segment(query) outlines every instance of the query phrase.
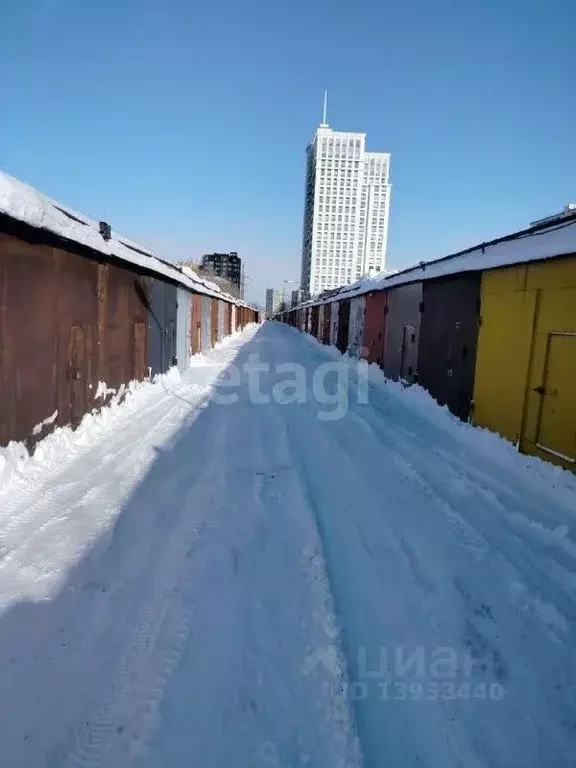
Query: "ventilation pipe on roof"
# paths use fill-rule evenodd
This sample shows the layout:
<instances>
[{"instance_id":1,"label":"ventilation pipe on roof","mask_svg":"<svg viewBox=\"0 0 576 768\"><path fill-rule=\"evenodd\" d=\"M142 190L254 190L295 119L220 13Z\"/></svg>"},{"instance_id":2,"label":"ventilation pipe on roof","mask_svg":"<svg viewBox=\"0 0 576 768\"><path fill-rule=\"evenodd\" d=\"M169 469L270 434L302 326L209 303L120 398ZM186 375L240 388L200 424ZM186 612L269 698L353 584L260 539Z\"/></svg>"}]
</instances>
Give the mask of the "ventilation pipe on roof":
<instances>
[{"instance_id":1,"label":"ventilation pipe on roof","mask_svg":"<svg viewBox=\"0 0 576 768\"><path fill-rule=\"evenodd\" d=\"M105 241L111 240L111 226L107 222L101 221L99 223L99 232Z\"/></svg>"}]
</instances>

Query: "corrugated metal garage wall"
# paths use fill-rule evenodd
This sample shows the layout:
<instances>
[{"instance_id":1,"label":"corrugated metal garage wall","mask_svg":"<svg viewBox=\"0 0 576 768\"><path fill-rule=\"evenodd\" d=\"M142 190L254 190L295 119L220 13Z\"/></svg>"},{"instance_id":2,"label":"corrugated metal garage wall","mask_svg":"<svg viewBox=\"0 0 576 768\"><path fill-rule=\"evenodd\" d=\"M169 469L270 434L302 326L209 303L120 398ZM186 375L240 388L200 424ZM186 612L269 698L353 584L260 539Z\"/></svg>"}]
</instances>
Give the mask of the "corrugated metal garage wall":
<instances>
[{"instance_id":1,"label":"corrugated metal garage wall","mask_svg":"<svg viewBox=\"0 0 576 768\"><path fill-rule=\"evenodd\" d=\"M40 247L19 241L8 235L0 234L0 443L5 444L11 439L24 440L29 437L34 426L53 414L57 407L56 384L57 378L58 326L53 285L56 279L54 259L51 247Z\"/></svg>"},{"instance_id":2,"label":"corrugated metal garage wall","mask_svg":"<svg viewBox=\"0 0 576 768\"><path fill-rule=\"evenodd\" d=\"M77 425L86 412L103 401L94 402L99 379L115 389L135 378L143 379L147 372L147 304L148 279L116 266L103 264L47 242L62 242L48 234L23 226L13 225L14 234L0 234L0 444L6 444L10 440L28 441L30 446L56 426ZM54 419L32 434L35 427L57 413Z\"/></svg>"},{"instance_id":3,"label":"corrugated metal garage wall","mask_svg":"<svg viewBox=\"0 0 576 768\"><path fill-rule=\"evenodd\" d=\"M420 282L389 289L387 303L388 308L385 335L384 360L384 370L387 377L397 380L401 379L410 383L417 379L419 337L423 296L422 282Z\"/></svg>"},{"instance_id":4,"label":"corrugated metal garage wall","mask_svg":"<svg viewBox=\"0 0 576 768\"><path fill-rule=\"evenodd\" d=\"M344 353L347 351L349 336L350 314L350 299L343 299L338 302L339 309L338 312L338 333L337 346L340 352Z\"/></svg>"},{"instance_id":5,"label":"corrugated metal garage wall","mask_svg":"<svg viewBox=\"0 0 576 768\"><path fill-rule=\"evenodd\" d=\"M190 324L190 337L191 351L192 355L198 354L202 349L202 295L194 293L192 296L191 323Z\"/></svg>"},{"instance_id":6,"label":"corrugated metal garage wall","mask_svg":"<svg viewBox=\"0 0 576 768\"><path fill-rule=\"evenodd\" d=\"M568 257L557 260L487 271L482 276L481 299L481 323L479 332L474 393L474 422L498 432L519 445L524 450L571 469L576 467L576 400L574 396L576 376L576 258Z\"/></svg>"},{"instance_id":7,"label":"corrugated metal garage wall","mask_svg":"<svg viewBox=\"0 0 576 768\"><path fill-rule=\"evenodd\" d=\"M218 340L218 335L219 331L218 324L218 300L212 297L211 302L211 347L214 347Z\"/></svg>"},{"instance_id":8,"label":"corrugated metal garage wall","mask_svg":"<svg viewBox=\"0 0 576 768\"><path fill-rule=\"evenodd\" d=\"M58 321L57 334L56 374L58 422L76 427L93 402L94 392L89 385L98 378L97 364L98 356L96 352L99 340L98 321L98 264L58 249L52 249L55 259L52 282L44 289L53 293L56 303L52 309ZM123 343L123 326L109 323L102 333L108 372L114 371L116 381L121 381L123 370L122 352L126 349ZM36 325L36 334L43 339L42 322ZM29 306L36 305L33 297Z\"/></svg>"},{"instance_id":9,"label":"corrugated metal garage wall","mask_svg":"<svg viewBox=\"0 0 576 768\"><path fill-rule=\"evenodd\" d=\"M319 318L319 309L318 305L311 307L310 322L310 335L317 337Z\"/></svg>"},{"instance_id":10,"label":"corrugated metal garage wall","mask_svg":"<svg viewBox=\"0 0 576 768\"><path fill-rule=\"evenodd\" d=\"M225 302L224 304L225 310L224 308L225 314L225 336L232 334L232 306L229 302Z\"/></svg>"},{"instance_id":11,"label":"corrugated metal garage wall","mask_svg":"<svg viewBox=\"0 0 576 768\"><path fill-rule=\"evenodd\" d=\"M364 346L366 350L366 358L369 363L375 363L382 367L384 359L384 345L387 305L387 295L386 291L380 291L366 295L365 321L364 324Z\"/></svg>"},{"instance_id":12,"label":"corrugated metal garage wall","mask_svg":"<svg viewBox=\"0 0 576 768\"><path fill-rule=\"evenodd\" d=\"M441 405L447 405L452 412L463 420L468 420L473 396L474 375L480 306L480 273L468 272L460 275L423 282L423 311L421 321L418 368L418 380Z\"/></svg>"},{"instance_id":13,"label":"corrugated metal garage wall","mask_svg":"<svg viewBox=\"0 0 576 768\"><path fill-rule=\"evenodd\" d=\"M191 304L189 292L158 277L140 273L131 264L108 261L106 257L78 243L69 242L46 230L37 229L0 213L0 444L23 440L30 448L56 426L77 425L87 411L103 405L130 381L166 371L179 357L181 366L186 367L190 347L200 347L202 299L195 294ZM206 297L208 316L205 325L208 343L211 335L211 299ZM246 310L245 317L256 317L252 310ZM104 396L100 382L106 385ZM224 333L229 326L223 322Z\"/></svg>"},{"instance_id":14,"label":"corrugated metal garage wall","mask_svg":"<svg viewBox=\"0 0 576 768\"><path fill-rule=\"evenodd\" d=\"M150 370L152 375L165 372L176 362L177 297L177 289L176 285L164 282L155 278L150 278L151 286L149 321L148 353Z\"/></svg>"},{"instance_id":15,"label":"corrugated metal garage wall","mask_svg":"<svg viewBox=\"0 0 576 768\"><path fill-rule=\"evenodd\" d=\"M148 375L147 347L148 327L148 315L150 283L148 278L140 276L128 270L112 264L98 264L98 324L101 339L98 344L98 363L96 377L110 388L117 389L123 384L134 379L141 380Z\"/></svg>"}]
</instances>

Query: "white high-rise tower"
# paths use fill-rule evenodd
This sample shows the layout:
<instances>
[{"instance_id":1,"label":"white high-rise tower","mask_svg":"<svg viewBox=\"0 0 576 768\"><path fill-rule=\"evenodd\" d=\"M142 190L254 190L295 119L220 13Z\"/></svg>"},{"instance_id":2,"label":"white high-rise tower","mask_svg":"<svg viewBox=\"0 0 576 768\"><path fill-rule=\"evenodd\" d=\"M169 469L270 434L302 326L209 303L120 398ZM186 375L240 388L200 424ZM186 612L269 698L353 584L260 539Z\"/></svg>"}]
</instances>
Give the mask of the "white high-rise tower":
<instances>
[{"instance_id":1,"label":"white high-rise tower","mask_svg":"<svg viewBox=\"0 0 576 768\"><path fill-rule=\"evenodd\" d=\"M333 131L326 122L327 97L325 93L323 119L307 149L306 183L301 274L301 288L309 295L314 295L324 290L351 283L365 273L383 271L385 264L391 188L389 181L390 153L366 152L366 134L360 133Z\"/></svg>"}]
</instances>

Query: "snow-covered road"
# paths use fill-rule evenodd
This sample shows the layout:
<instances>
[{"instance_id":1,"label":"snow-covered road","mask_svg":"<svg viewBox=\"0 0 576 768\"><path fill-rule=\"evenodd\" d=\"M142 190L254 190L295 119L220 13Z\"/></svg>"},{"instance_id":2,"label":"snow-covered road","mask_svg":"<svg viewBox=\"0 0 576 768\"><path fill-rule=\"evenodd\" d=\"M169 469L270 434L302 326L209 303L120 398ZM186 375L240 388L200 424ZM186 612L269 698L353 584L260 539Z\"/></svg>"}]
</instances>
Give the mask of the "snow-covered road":
<instances>
[{"instance_id":1,"label":"snow-covered road","mask_svg":"<svg viewBox=\"0 0 576 768\"><path fill-rule=\"evenodd\" d=\"M62 433L43 442L34 457L11 473L6 466L0 488L0 764L16 768L91 766L148 768L281 766L285 768L506 766L520 768L576 765L576 479L558 469L519 455L495 436L459 423L417 389L404 390L288 328L269 323L229 339L180 378L175 373L137 389L125 402L87 420L76 435ZM263 364L256 392L255 354ZM341 379L338 400L332 397L337 376Z\"/></svg>"}]
</instances>

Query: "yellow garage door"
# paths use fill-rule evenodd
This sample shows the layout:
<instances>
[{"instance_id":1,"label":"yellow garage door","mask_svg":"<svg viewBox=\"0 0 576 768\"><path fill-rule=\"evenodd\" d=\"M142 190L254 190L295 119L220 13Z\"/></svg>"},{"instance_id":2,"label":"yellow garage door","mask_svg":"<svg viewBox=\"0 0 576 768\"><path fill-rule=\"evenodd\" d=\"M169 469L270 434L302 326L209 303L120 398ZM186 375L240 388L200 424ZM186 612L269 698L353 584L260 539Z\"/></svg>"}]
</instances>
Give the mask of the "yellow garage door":
<instances>
[{"instance_id":1,"label":"yellow garage door","mask_svg":"<svg viewBox=\"0 0 576 768\"><path fill-rule=\"evenodd\" d=\"M537 447L568 461L576 462L576 383L575 379L576 363L576 334L566 333L550 333L548 338L544 384L539 389L542 398L537 435Z\"/></svg>"}]
</instances>

